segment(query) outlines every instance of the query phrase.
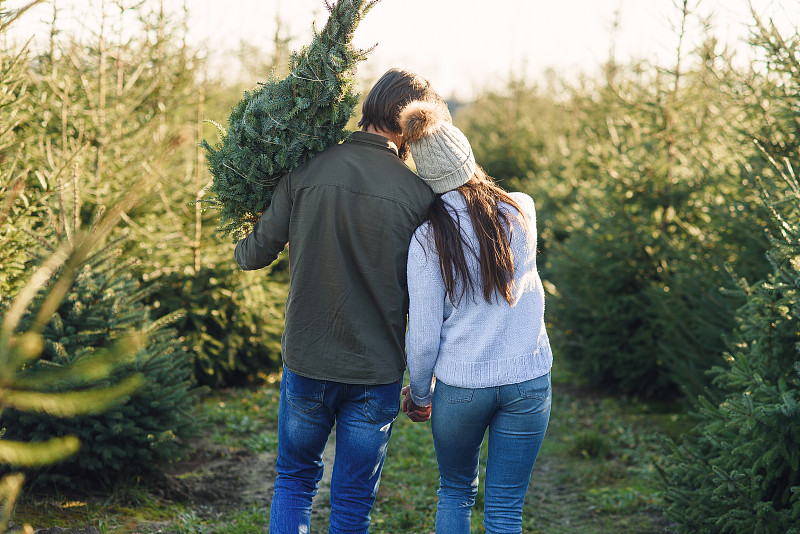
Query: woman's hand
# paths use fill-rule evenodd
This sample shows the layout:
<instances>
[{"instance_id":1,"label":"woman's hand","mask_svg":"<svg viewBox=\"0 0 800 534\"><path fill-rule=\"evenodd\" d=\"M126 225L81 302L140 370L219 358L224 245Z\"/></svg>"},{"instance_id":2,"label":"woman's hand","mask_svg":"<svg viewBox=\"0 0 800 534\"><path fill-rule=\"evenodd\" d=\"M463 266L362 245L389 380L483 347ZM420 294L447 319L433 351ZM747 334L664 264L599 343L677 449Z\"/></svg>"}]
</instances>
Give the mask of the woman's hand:
<instances>
[{"instance_id":1,"label":"woman's hand","mask_svg":"<svg viewBox=\"0 0 800 534\"><path fill-rule=\"evenodd\" d=\"M401 408L413 422L424 422L430 419L431 411L431 404L425 407L421 407L415 404L412 399L410 393L410 386L406 386L402 388L401 393L404 396L402 401Z\"/></svg>"}]
</instances>

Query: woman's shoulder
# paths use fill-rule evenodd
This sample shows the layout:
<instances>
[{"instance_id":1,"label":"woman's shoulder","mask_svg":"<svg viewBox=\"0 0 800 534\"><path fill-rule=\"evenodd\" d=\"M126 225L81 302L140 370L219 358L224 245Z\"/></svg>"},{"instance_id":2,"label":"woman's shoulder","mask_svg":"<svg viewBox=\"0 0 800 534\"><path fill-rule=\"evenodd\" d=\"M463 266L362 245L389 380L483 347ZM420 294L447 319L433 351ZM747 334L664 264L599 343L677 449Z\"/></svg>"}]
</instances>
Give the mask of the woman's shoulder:
<instances>
[{"instance_id":1,"label":"woman's shoulder","mask_svg":"<svg viewBox=\"0 0 800 534\"><path fill-rule=\"evenodd\" d=\"M409 245L408 254L408 265L410 270L413 266L416 269L428 269L437 257L435 243L432 233L430 223L426 222L419 226L413 234Z\"/></svg>"},{"instance_id":2,"label":"woman's shoulder","mask_svg":"<svg viewBox=\"0 0 800 534\"><path fill-rule=\"evenodd\" d=\"M509 195L518 205L524 214L530 217L535 217L535 207L533 199L527 194L522 192L510 192Z\"/></svg>"},{"instance_id":3,"label":"woman's shoulder","mask_svg":"<svg viewBox=\"0 0 800 534\"><path fill-rule=\"evenodd\" d=\"M450 212L457 211L463 211L467 209L466 199L460 191L456 190L452 190L445 193L441 196L441 199Z\"/></svg>"},{"instance_id":4,"label":"woman's shoulder","mask_svg":"<svg viewBox=\"0 0 800 534\"><path fill-rule=\"evenodd\" d=\"M415 230L412 236L410 247L418 252L429 249L433 241L432 230L430 221L425 221Z\"/></svg>"},{"instance_id":5,"label":"woman's shoulder","mask_svg":"<svg viewBox=\"0 0 800 534\"><path fill-rule=\"evenodd\" d=\"M428 235L431 231L431 224L430 220L426 220L419 225L415 230L413 234L414 237L420 237Z\"/></svg>"},{"instance_id":6,"label":"woman's shoulder","mask_svg":"<svg viewBox=\"0 0 800 534\"><path fill-rule=\"evenodd\" d=\"M527 194L523 192L516 191L508 193L511 198L521 205L533 205L534 203L533 199Z\"/></svg>"}]
</instances>

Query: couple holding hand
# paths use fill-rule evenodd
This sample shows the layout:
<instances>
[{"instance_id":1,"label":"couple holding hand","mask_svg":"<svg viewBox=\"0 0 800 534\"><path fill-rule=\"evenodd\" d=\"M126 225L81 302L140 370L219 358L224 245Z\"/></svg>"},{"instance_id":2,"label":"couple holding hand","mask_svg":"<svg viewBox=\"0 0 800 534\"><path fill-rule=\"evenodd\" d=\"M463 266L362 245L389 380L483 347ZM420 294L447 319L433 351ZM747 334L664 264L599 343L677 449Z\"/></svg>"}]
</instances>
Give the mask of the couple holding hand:
<instances>
[{"instance_id":1,"label":"couple holding hand","mask_svg":"<svg viewBox=\"0 0 800 534\"><path fill-rule=\"evenodd\" d=\"M335 423L336 447L331 483L330 533L367 533L401 390L402 408L414 422L430 421L440 474L436 523L437 534L470 533L470 513L478 489L479 453L487 427L489 436L485 482L484 523L487 533L520 533L525 493L550 416L552 355L544 324L544 295L536 264L536 223L533 199L522 193L506 193L476 164L468 139L452 123L446 105L424 77L392 68L372 88L364 101L359 128L346 142L329 148L280 179L270 205L249 235L236 245L235 260L245 270L264 268L291 242L290 283L282 345L283 370L279 409L277 476L270 514L270 533L310 533L311 504L323 472L322 453ZM411 384L401 387L407 361ZM416 166L416 175L405 163L410 152Z\"/></svg>"}]
</instances>

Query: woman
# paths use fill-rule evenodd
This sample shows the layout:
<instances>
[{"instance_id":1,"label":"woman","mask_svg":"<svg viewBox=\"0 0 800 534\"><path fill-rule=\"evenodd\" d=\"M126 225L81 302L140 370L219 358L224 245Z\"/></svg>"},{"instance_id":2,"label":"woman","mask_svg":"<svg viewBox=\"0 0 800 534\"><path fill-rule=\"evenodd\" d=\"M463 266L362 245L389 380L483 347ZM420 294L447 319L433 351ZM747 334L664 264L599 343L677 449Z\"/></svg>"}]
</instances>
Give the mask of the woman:
<instances>
[{"instance_id":1,"label":"woman","mask_svg":"<svg viewBox=\"0 0 800 534\"><path fill-rule=\"evenodd\" d=\"M420 177L438 194L426 221L414 234L408 254L409 318L406 345L410 384L404 388L403 410L415 421L430 419L440 474L436 520L436 534L470 533L470 514L478 488L479 456L484 434L489 429L488 455L485 479L484 525L487 533L521 533L522 509L531 473L549 421L551 398L550 375L552 355L544 323L544 295L536 264L536 235L534 203L528 195L502 191L476 164L467 138L447 120L448 114L440 105L416 102L401 113L404 141L408 143Z\"/></svg>"}]
</instances>

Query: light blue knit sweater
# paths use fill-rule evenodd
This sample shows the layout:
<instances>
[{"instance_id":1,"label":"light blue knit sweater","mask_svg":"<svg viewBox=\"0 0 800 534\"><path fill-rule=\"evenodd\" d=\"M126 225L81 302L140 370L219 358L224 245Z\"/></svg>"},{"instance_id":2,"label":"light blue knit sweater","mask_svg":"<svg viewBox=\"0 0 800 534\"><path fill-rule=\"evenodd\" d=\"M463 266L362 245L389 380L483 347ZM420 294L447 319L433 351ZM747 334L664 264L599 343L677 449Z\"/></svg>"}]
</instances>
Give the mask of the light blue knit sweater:
<instances>
[{"instance_id":1,"label":"light blue knit sweater","mask_svg":"<svg viewBox=\"0 0 800 534\"><path fill-rule=\"evenodd\" d=\"M544 323L544 294L536 263L536 228L534 202L527 194L511 193L512 197L521 207L527 218L527 230L519 219L516 210L505 204L500 207L512 215L512 246L515 270L513 293L515 301L513 306L497 295L490 304L482 296L477 259L467 251L470 273L478 292L474 299L465 295L454 307L446 295L429 223L425 223L417 229L410 245L407 268L410 303L406 347L412 399L419 407L430 404L433 393L433 377L449 385L468 388L481 388L517 383L539 377L550 371L553 357ZM457 191L450 191L442 196L452 216L458 217L462 231L475 251L479 250L463 195Z\"/></svg>"}]
</instances>

